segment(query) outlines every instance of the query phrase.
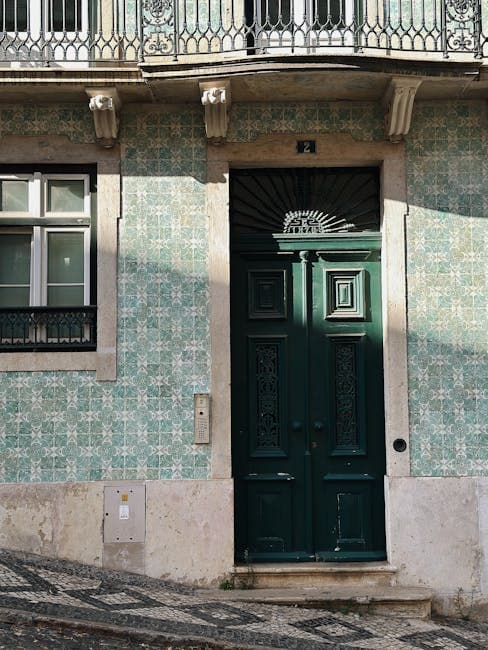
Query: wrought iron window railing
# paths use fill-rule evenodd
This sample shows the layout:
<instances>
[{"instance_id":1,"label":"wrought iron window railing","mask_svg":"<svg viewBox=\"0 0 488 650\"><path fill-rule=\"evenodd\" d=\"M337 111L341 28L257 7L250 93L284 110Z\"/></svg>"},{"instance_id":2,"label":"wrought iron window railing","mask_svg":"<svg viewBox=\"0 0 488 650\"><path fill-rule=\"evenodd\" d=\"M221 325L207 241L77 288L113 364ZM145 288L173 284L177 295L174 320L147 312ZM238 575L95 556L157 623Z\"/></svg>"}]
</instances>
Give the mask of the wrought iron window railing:
<instances>
[{"instance_id":1,"label":"wrought iron window railing","mask_svg":"<svg viewBox=\"0 0 488 650\"><path fill-rule=\"evenodd\" d=\"M446 57L455 53L480 58L488 56L488 0L126 0L0 0L0 66L16 64L77 66L85 63L134 62L165 59L169 61L189 55L230 54L239 53L246 56L264 53L339 53L345 50L366 53L373 50L438 54Z\"/></svg>"},{"instance_id":2,"label":"wrought iron window railing","mask_svg":"<svg viewBox=\"0 0 488 650\"><path fill-rule=\"evenodd\" d=\"M0 308L0 352L61 350L66 351L96 350L96 320L97 310L96 306L83 306L79 307L38 307Z\"/></svg>"}]
</instances>

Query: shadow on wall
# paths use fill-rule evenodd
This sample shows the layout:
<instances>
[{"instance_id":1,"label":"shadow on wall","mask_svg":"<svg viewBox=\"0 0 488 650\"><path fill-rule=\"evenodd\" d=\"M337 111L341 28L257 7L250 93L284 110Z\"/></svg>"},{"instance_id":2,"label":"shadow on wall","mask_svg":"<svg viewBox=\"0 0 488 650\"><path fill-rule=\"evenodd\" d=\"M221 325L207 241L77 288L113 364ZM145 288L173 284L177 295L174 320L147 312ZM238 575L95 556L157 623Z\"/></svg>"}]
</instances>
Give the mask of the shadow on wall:
<instances>
[{"instance_id":1,"label":"shadow on wall","mask_svg":"<svg viewBox=\"0 0 488 650\"><path fill-rule=\"evenodd\" d=\"M208 221L205 204L206 151L201 110L190 110L180 116L172 113L123 116L123 216L120 223L118 351L118 380L114 383L97 383L93 373L10 373L0 378L0 482L126 479L135 478L206 478L209 473L209 449L193 446L192 393L208 391L210 380L208 254ZM480 234L486 228L487 136L481 137L471 114L458 115L455 130L445 128L455 109L428 105L417 107L411 137L407 145L410 212L407 218L410 413L412 466L415 474L437 475L488 474L487 340L479 306L487 292L480 272L485 254ZM293 130L297 110L294 112L288 123Z\"/></svg>"}]
</instances>

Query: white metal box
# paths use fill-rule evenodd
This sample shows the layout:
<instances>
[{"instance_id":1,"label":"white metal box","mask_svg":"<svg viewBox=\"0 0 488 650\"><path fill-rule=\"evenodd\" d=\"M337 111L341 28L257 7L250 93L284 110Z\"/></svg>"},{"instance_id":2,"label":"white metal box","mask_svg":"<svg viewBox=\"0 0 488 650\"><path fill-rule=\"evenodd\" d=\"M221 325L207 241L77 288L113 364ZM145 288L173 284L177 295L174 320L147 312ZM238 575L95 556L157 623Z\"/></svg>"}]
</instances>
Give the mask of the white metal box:
<instances>
[{"instance_id":1,"label":"white metal box","mask_svg":"<svg viewBox=\"0 0 488 650\"><path fill-rule=\"evenodd\" d=\"M104 543L131 542L145 542L145 484L127 484L105 486L104 491Z\"/></svg>"}]
</instances>

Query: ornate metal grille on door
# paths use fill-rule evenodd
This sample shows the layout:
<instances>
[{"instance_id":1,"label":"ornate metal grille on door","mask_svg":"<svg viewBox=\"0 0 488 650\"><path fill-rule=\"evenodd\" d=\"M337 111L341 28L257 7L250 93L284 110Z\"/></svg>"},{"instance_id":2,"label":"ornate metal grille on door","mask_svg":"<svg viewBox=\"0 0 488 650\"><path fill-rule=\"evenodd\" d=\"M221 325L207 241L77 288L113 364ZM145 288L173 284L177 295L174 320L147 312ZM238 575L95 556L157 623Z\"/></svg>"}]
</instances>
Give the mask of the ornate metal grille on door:
<instances>
[{"instance_id":1,"label":"ornate metal grille on door","mask_svg":"<svg viewBox=\"0 0 488 650\"><path fill-rule=\"evenodd\" d=\"M241 170L234 172L231 181L231 192L232 200L231 221L233 232L237 234L252 233L317 234L349 233L379 230L380 223L379 206L379 171L375 168L291 168L285 169Z\"/></svg>"}]
</instances>

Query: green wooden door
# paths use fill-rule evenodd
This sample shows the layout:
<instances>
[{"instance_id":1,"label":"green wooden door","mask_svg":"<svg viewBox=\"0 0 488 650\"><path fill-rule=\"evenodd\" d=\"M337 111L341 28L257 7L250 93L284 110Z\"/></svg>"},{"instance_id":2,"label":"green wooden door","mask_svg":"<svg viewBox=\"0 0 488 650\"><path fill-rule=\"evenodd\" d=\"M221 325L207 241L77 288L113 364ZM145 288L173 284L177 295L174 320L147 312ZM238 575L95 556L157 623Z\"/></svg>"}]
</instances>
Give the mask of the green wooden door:
<instances>
[{"instance_id":1,"label":"green wooden door","mask_svg":"<svg viewBox=\"0 0 488 650\"><path fill-rule=\"evenodd\" d=\"M232 402L233 467L235 482L236 559L256 561L340 561L385 559L383 476L385 469L382 351L380 234L358 233L350 236L274 235L245 234L234 237L231 260Z\"/></svg>"},{"instance_id":2,"label":"green wooden door","mask_svg":"<svg viewBox=\"0 0 488 650\"><path fill-rule=\"evenodd\" d=\"M384 559L384 505L383 501L384 437L380 273L378 242L355 240L355 250L328 248L329 241L293 241L276 252L241 250L232 254L232 384L233 454L236 495L236 536L238 560L247 556L254 561L341 560ZM357 251L358 243L368 248Z\"/></svg>"}]
</instances>

